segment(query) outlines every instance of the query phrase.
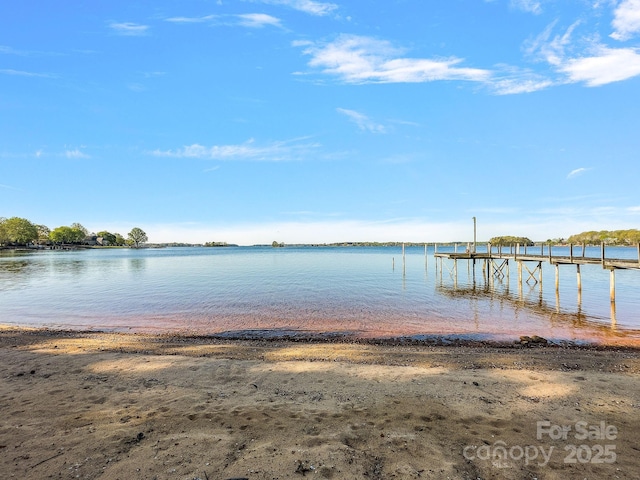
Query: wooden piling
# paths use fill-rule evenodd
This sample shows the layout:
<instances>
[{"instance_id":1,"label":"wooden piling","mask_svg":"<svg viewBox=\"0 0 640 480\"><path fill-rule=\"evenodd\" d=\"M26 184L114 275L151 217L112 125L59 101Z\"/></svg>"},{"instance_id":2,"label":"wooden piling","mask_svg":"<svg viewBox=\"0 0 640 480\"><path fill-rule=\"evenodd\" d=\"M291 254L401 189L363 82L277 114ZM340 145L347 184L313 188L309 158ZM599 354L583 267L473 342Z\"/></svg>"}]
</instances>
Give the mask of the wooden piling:
<instances>
[{"instance_id":1,"label":"wooden piling","mask_svg":"<svg viewBox=\"0 0 640 480\"><path fill-rule=\"evenodd\" d=\"M580 264L578 264L576 265L577 269L577 286L578 292L581 292L582 288L581 275L581 271Z\"/></svg>"},{"instance_id":2,"label":"wooden piling","mask_svg":"<svg viewBox=\"0 0 640 480\"><path fill-rule=\"evenodd\" d=\"M615 268L611 268L610 271L610 299L613 304L615 301Z\"/></svg>"}]
</instances>

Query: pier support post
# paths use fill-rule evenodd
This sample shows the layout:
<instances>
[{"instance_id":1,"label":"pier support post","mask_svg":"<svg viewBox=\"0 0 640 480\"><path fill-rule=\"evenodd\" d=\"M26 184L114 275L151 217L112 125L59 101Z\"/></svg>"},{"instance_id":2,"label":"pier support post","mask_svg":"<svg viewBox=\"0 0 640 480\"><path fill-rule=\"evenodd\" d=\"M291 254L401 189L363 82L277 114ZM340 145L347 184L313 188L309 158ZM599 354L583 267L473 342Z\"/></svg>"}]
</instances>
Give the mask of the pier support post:
<instances>
[{"instance_id":1,"label":"pier support post","mask_svg":"<svg viewBox=\"0 0 640 480\"><path fill-rule=\"evenodd\" d=\"M517 264L518 280L518 284L521 285L522 285L522 262L518 260Z\"/></svg>"},{"instance_id":2,"label":"pier support post","mask_svg":"<svg viewBox=\"0 0 640 480\"><path fill-rule=\"evenodd\" d=\"M543 281L542 272L542 262L539 262L538 264L539 274L540 292L542 292L542 279Z\"/></svg>"},{"instance_id":3,"label":"pier support post","mask_svg":"<svg viewBox=\"0 0 640 480\"><path fill-rule=\"evenodd\" d=\"M555 264L555 285L556 293L560 292L559 291L559 264Z\"/></svg>"},{"instance_id":4,"label":"pier support post","mask_svg":"<svg viewBox=\"0 0 640 480\"><path fill-rule=\"evenodd\" d=\"M615 301L615 268L611 268L610 271L610 299L613 304Z\"/></svg>"}]
</instances>

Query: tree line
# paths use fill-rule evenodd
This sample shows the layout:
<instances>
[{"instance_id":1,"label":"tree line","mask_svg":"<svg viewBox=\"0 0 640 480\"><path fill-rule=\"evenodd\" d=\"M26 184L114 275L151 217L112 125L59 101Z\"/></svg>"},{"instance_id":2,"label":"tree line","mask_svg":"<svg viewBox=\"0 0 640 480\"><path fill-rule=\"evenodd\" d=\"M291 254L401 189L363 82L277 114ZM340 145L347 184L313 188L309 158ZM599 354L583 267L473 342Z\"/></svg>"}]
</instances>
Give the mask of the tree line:
<instances>
[{"instance_id":1,"label":"tree line","mask_svg":"<svg viewBox=\"0 0 640 480\"><path fill-rule=\"evenodd\" d=\"M51 230L47 226L33 223L27 219L18 217L6 218L0 217L0 246L53 245L67 244L76 245L91 243L101 238L101 246L129 246L137 248L148 241L147 235L142 229L135 227L128 233L127 238L118 233L113 233L106 231L101 231L97 233L89 233L87 229L79 223L74 223L69 226L60 226Z\"/></svg>"},{"instance_id":2,"label":"tree line","mask_svg":"<svg viewBox=\"0 0 640 480\"><path fill-rule=\"evenodd\" d=\"M636 245L640 243L640 230L634 229L630 229L626 230L620 230L608 231L604 230L600 231L589 231L570 236L567 240L567 243L574 244L583 244L598 245L604 243L608 245Z\"/></svg>"}]
</instances>

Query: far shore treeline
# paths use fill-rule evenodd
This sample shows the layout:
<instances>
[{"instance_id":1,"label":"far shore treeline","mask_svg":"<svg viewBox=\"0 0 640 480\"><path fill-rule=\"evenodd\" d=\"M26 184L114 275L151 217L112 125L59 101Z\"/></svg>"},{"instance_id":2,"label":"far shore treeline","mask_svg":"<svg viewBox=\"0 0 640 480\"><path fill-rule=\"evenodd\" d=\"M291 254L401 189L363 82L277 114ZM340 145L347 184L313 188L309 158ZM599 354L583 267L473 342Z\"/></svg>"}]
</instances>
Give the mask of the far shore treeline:
<instances>
[{"instance_id":1,"label":"far shore treeline","mask_svg":"<svg viewBox=\"0 0 640 480\"><path fill-rule=\"evenodd\" d=\"M120 247L125 246L138 248L148 241L146 233L138 227L133 228L128 234L127 239L118 233L113 233L106 231L101 231L97 233L90 233L81 223L74 223L69 226L59 226L52 230L47 226L33 223L26 219L17 217L7 218L0 217L0 246L4 247L11 246L26 246L30 245L45 246L68 245L77 245L111 247Z\"/></svg>"},{"instance_id":2,"label":"far shore treeline","mask_svg":"<svg viewBox=\"0 0 640 480\"><path fill-rule=\"evenodd\" d=\"M52 230L47 226L33 223L27 219L18 217L5 218L0 216L0 247L7 248L24 246L55 247L60 245L102 247L128 247L139 248L148 242L148 237L142 229L135 227L126 236L104 230L96 233L90 232L80 223L74 223L69 226L59 226ZM529 246L542 243L554 245L600 245L631 246L640 244L640 230L635 229L609 231L605 230L583 232L566 238L558 238L535 242L527 237L519 236L498 236L490 238L489 243L496 246L525 245ZM288 244L288 246L369 246L373 247L392 246L424 246L426 242L394 242L346 242L299 244ZM193 247L197 246L212 247L229 247L238 245L217 241L213 241L200 244L175 242L162 244L158 246ZM270 246L277 247L285 247L283 242L274 241ZM457 242L438 242L444 245Z\"/></svg>"}]
</instances>

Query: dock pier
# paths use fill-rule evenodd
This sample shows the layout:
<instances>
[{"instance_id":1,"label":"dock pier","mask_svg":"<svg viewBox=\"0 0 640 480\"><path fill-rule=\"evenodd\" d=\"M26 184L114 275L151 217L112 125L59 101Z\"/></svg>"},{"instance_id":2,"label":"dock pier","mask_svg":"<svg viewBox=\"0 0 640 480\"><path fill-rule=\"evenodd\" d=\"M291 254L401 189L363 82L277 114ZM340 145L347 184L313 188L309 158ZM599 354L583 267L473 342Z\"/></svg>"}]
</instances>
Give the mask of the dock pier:
<instances>
[{"instance_id":1,"label":"dock pier","mask_svg":"<svg viewBox=\"0 0 640 480\"><path fill-rule=\"evenodd\" d=\"M453 260L454 265L452 270L447 267L457 283L457 263L460 259L473 263L474 273L476 261L483 262L483 274L489 282L493 278L509 278L509 260L517 261L518 283L520 289L523 285L524 273L528 274L524 283L542 286L542 274L543 264L553 265L555 269L555 282L556 296L559 295L560 276L559 271L561 265L576 265L578 295L581 299L582 282L581 271L581 265L600 265L602 269L610 271L610 302L615 303L615 270L640 270L640 243L637 247L638 254L637 259L606 258L605 243L601 245L601 253L599 257L589 257L585 255L587 245L578 245L579 250L578 255L574 255L574 245L569 245L569 256L563 255L554 256L552 246L548 245L545 253L545 244L540 244L540 254L531 253L527 252L527 245L510 245L508 253L503 253L502 245L494 246L488 242L486 252L477 252L469 248L464 252L458 252L457 243L453 252L438 252L437 243L434 247L434 256L437 268L440 259L440 273L444 267L444 260Z\"/></svg>"}]
</instances>

